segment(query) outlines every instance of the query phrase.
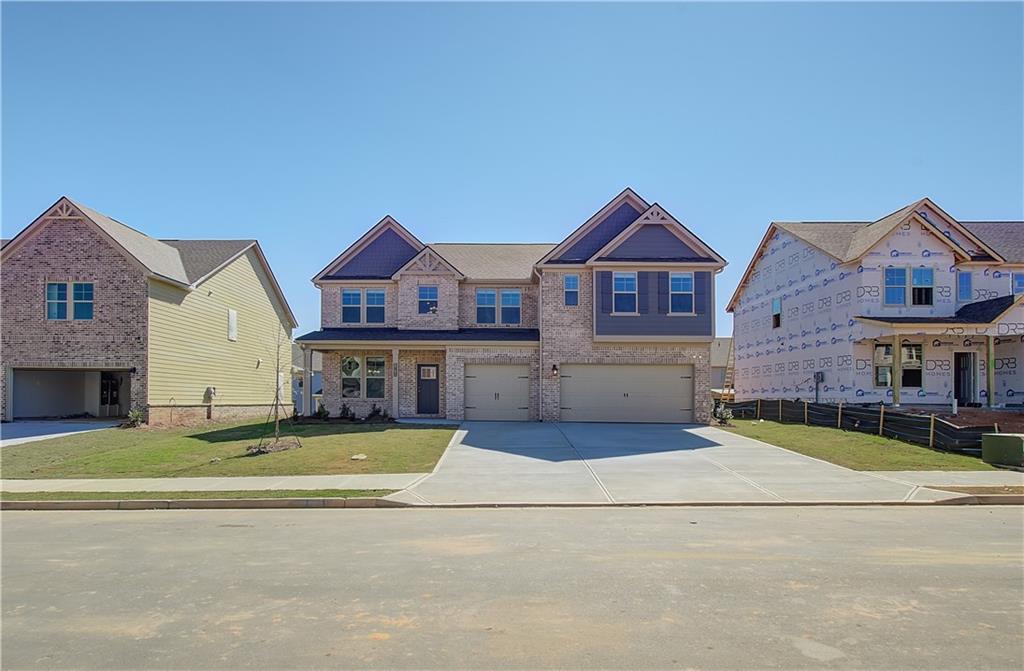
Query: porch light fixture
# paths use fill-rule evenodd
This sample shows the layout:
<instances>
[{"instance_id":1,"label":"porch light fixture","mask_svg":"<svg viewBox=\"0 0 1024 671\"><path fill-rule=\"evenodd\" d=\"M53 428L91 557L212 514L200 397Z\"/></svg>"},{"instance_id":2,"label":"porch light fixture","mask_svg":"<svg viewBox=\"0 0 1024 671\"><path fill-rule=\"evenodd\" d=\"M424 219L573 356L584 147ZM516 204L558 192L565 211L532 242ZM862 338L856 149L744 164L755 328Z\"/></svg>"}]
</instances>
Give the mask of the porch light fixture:
<instances>
[{"instance_id":1,"label":"porch light fixture","mask_svg":"<svg viewBox=\"0 0 1024 671\"><path fill-rule=\"evenodd\" d=\"M553 364L552 366L551 373L553 377L557 377L559 373L559 368L557 364Z\"/></svg>"}]
</instances>

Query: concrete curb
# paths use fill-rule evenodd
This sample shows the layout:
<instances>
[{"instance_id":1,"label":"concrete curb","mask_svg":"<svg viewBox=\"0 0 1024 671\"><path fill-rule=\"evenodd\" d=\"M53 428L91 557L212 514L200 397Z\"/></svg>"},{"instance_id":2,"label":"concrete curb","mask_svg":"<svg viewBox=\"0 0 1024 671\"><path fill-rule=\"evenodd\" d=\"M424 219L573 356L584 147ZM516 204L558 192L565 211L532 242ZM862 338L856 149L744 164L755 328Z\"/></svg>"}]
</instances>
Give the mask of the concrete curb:
<instances>
[{"instance_id":1,"label":"concrete curb","mask_svg":"<svg viewBox=\"0 0 1024 671\"><path fill-rule=\"evenodd\" d=\"M338 498L325 498L210 499L180 499L162 500L156 499L94 500L34 501L0 501L0 510L119 510L214 509L285 509L308 508L398 508L408 507L405 503L374 497Z\"/></svg>"},{"instance_id":2,"label":"concrete curb","mask_svg":"<svg viewBox=\"0 0 1024 671\"><path fill-rule=\"evenodd\" d=\"M415 505L379 498L348 498L213 499L143 500L8 501L0 501L0 510L22 511L31 510L57 511L62 510L78 511L97 510L249 509L352 508L433 509L522 508L621 508L644 507L836 507L866 506L909 507L979 505L1024 505L1024 495L966 495L958 497L933 501L761 501L739 502L735 501L596 503L463 503Z\"/></svg>"}]
</instances>

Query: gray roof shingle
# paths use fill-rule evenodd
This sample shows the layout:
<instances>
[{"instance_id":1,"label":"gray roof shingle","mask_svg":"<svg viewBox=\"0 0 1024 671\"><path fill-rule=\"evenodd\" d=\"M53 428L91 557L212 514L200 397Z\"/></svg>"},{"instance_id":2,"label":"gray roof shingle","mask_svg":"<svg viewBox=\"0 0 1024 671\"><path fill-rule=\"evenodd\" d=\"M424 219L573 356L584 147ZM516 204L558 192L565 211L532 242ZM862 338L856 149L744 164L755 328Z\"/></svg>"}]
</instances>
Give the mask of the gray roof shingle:
<instances>
[{"instance_id":1,"label":"gray roof shingle","mask_svg":"<svg viewBox=\"0 0 1024 671\"><path fill-rule=\"evenodd\" d=\"M974 222L974 221L960 223L974 235L1002 256L1010 263L1024 263L1024 221Z\"/></svg>"},{"instance_id":2,"label":"gray roof shingle","mask_svg":"<svg viewBox=\"0 0 1024 671\"><path fill-rule=\"evenodd\" d=\"M172 247L178 251L188 282L194 283L205 277L228 261L255 244L257 240L163 240L160 241Z\"/></svg>"},{"instance_id":3,"label":"gray roof shingle","mask_svg":"<svg viewBox=\"0 0 1024 671\"><path fill-rule=\"evenodd\" d=\"M328 328L308 333L294 340L298 342L335 341L349 341L353 340L366 341L476 341L539 341L539 330L526 328L465 328L449 330L403 329L391 327L342 327L340 328Z\"/></svg>"},{"instance_id":4,"label":"gray roof shingle","mask_svg":"<svg viewBox=\"0 0 1024 671\"><path fill-rule=\"evenodd\" d=\"M427 245L439 254L466 277L468 281L477 280L493 281L498 280L514 280L528 282L532 280L533 265L554 248L555 244L539 243L436 243Z\"/></svg>"},{"instance_id":5,"label":"gray roof shingle","mask_svg":"<svg viewBox=\"0 0 1024 671\"><path fill-rule=\"evenodd\" d=\"M959 308L954 315L941 317L925 317L903 316L896 317L878 316L858 316L857 318L893 324L990 324L1012 306L1013 306L1019 296L1008 295L967 304Z\"/></svg>"}]
</instances>

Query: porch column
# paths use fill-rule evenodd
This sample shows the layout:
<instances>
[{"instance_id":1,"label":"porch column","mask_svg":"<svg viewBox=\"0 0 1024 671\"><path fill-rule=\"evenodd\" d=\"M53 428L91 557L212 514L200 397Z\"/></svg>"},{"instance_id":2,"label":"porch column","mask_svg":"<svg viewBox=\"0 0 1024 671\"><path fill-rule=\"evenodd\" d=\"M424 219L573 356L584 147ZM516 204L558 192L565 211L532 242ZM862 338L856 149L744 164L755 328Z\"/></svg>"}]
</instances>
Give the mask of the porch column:
<instances>
[{"instance_id":1,"label":"porch column","mask_svg":"<svg viewBox=\"0 0 1024 671\"><path fill-rule=\"evenodd\" d=\"M392 348L392 417L399 418L399 348Z\"/></svg>"},{"instance_id":2,"label":"porch column","mask_svg":"<svg viewBox=\"0 0 1024 671\"><path fill-rule=\"evenodd\" d=\"M312 365L313 353L311 349L304 347L302 349L303 361L302 384L302 414L305 416L311 416L315 413L312 407Z\"/></svg>"},{"instance_id":3,"label":"porch column","mask_svg":"<svg viewBox=\"0 0 1024 671\"><path fill-rule=\"evenodd\" d=\"M994 404L995 386L995 372L994 368L995 358L995 338L991 335L986 335L986 393L987 391L986 405L991 408Z\"/></svg>"},{"instance_id":4,"label":"porch column","mask_svg":"<svg viewBox=\"0 0 1024 671\"><path fill-rule=\"evenodd\" d=\"M902 378L902 348L900 334L896 332L893 336L893 347L892 374L891 387L893 392L892 397L892 402L893 406L900 406L900 393Z\"/></svg>"}]
</instances>

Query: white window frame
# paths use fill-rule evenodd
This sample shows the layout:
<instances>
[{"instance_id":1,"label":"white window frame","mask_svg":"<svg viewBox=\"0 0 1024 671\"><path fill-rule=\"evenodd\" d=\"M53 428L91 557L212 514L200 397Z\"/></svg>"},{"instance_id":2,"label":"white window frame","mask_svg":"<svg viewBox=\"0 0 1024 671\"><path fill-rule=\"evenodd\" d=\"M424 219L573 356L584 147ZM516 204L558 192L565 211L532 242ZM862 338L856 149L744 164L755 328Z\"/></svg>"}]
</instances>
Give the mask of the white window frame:
<instances>
[{"instance_id":1,"label":"white window frame","mask_svg":"<svg viewBox=\"0 0 1024 671\"><path fill-rule=\"evenodd\" d=\"M95 284L92 282L71 282L69 288L69 298L70 302L69 319L76 321L89 321L95 318ZM91 298L87 300L81 300L74 297L75 289L80 285L90 287L90 294ZM80 318L74 315L74 308L80 304L89 304L91 316L87 318Z\"/></svg>"},{"instance_id":2,"label":"white window frame","mask_svg":"<svg viewBox=\"0 0 1024 671\"><path fill-rule=\"evenodd\" d=\"M522 290L517 288L500 289L498 299L498 307L501 312L500 317L500 323L503 325L522 325ZM504 311L506 307L510 309L514 309L518 310L518 321L509 321L505 319ZM504 301L505 295L516 296L516 305L511 305L505 306Z\"/></svg>"},{"instance_id":3,"label":"white window frame","mask_svg":"<svg viewBox=\"0 0 1024 671\"><path fill-rule=\"evenodd\" d=\"M67 282L52 282L48 281L44 283L44 316L47 321L68 321L71 314L71 307L69 304L69 287ZM49 286L64 286L64 299L56 298L51 300L49 297ZM65 315L62 317L50 317L50 304L57 306L64 305Z\"/></svg>"},{"instance_id":4,"label":"white window frame","mask_svg":"<svg viewBox=\"0 0 1024 671\"><path fill-rule=\"evenodd\" d=\"M883 269L883 296L883 305L888 306L906 306L909 299L910 272L906 266L885 266ZM899 302L889 302L888 297L887 290L890 286L887 280L886 274L889 269L898 270L902 270L904 275L902 284L893 284L891 288L903 288L903 301Z\"/></svg>"},{"instance_id":5,"label":"white window frame","mask_svg":"<svg viewBox=\"0 0 1024 671\"><path fill-rule=\"evenodd\" d=\"M363 308L362 313L362 323L367 324L371 324L382 325L386 323L387 313L386 302L387 304L387 293L386 289L368 288L363 290L362 304ZM376 308L380 308L382 312L382 318L380 321L370 322L368 320L369 311L371 307ZM370 306L369 302L369 297L370 293L383 295L384 300L382 304Z\"/></svg>"},{"instance_id":6,"label":"white window frame","mask_svg":"<svg viewBox=\"0 0 1024 671\"><path fill-rule=\"evenodd\" d=\"M612 296L611 315L635 315L639 314L638 286L638 273L635 271L616 271L612 273ZM617 310L616 305L616 295L632 295L634 299L634 310L626 312ZM633 279L633 290L629 291L625 290L621 291L616 290L615 282L618 277Z\"/></svg>"},{"instance_id":7,"label":"white window frame","mask_svg":"<svg viewBox=\"0 0 1024 671\"><path fill-rule=\"evenodd\" d=\"M231 342L237 342L238 338L238 315L235 309L228 308L227 313L227 339Z\"/></svg>"},{"instance_id":8,"label":"white window frame","mask_svg":"<svg viewBox=\"0 0 1024 671\"><path fill-rule=\"evenodd\" d=\"M910 305L916 307L927 307L934 306L935 302L935 270L931 267L913 267L909 269L910 279ZM931 302L925 303L917 303L914 299L913 293L915 289L931 289ZM914 276L915 271L929 271L931 278L931 283L918 285L915 281Z\"/></svg>"},{"instance_id":9,"label":"white window frame","mask_svg":"<svg viewBox=\"0 0 1024 671\"><path fill-rule=\"evenodd\" d=\"M363 307L364 303L363 290L358 288L343 288L341 295L341 314L340 316L342 324L360 324L364 323ZM358 319L355 321L346 321L345 316L345 311L346 307L350 309L355 308L358 313ZM355 305L346 305L345 298L346 294L354 295L358 297L358 303Z\"/></svg>"},{"instance_id":10,"label":"white window frame","mask_svg":"<svg viewBox=\"0 0 1024 671\"><path fill-rule=\"evenodd\" d=\"M968 303L973 301L973 274L971 271L957 270L957 284L956 288L957 294L957 303ZM965 278L967 281L968 297L964 298L962 295L962 283Z\"/></svg>"},{"instance_id":11,"label":"white window frame","mask_svg":"<svg viewBox=\"0 0 1024 671\"><path fill-rule=\"evenodd\" d=\"M439 293L439 289L437 285L417 285L417 296L418 300L417 307L417 314L422 315L428 315L437 314L440 306ZM434 289L435 297L432 299L428 298L426 299L422 298L422 289ZM434 302L434 308L432 312L429 308L425 313L421 308L423 303L429 303Z\"/></svg>"},{"instance_id":12,"label":"white window frame","mask_svg":"<svg viewBox=\"0 0 1024 671\"><path fill-rule=\"evenodd\" d=\"M365 371L364 363L362 357L358 355L347 355L342 357L339 367L340 377L341 382L340 384L341 398L343 403L347 399L355 399L357 400L364 399L365 389L364 381ZM344 392L345 380L356 380L358 384L358 395L354 396L346 396ZM356 376L346 375L344 371L344 364L347 359L352 359L356 361L359 374Z\"/></svg>"},{"instance_id":13,"label":"white window frame","mask_svg":"<svg viewBox=\"0 0 1024 671\"><path fill-rule=\"evenodd\" d=\"M563 305L566 307L579 307L580 289L580 274L570 273L563 276ZM570 288L567 286L570 278L575 279L575 288ZM571 294L575 294L575 302L571 304L568 300L568 296Z\"/></svg>"},{"instance_id":14,"label":"white window frame","mask_svg":"<svg viewBox=\"0 0 1024 671\"><path fill-rule=\"evenodd\" d=\"M695 277L693 272L670 272L668 277L669 287L669 308L668 313L672 315L688 316L692 316L696 314L695 294ZM691 299L691 310L687 312L674 311L672 304L672 297L675 295L690 295ZM690 278L690 291L674 291L672 288L672 280L677 277L682 278L687 276Z\"/></svg>"},{"instance_id":15,"label":"white window frame","mask_svg":"<svg viewBox=\"0 0 1024 671\"><path fill-rule=\"evenodd\" d=\"M44 281L44 317L46 321L92 321L95 317L95 283L90 281L61 280L63 281ZM90 285L92 297L90 300L76 300L74 296L75 286ZM92 304L92 316L85 318L76 318L74 309L77 304ZM64 286L64 299L50 299L48 290L50 285ZM66 316L50 318L49 313L50 304L59 305L63 303Z\"/></svg>"},{"instance_id":16,"label":"white window frame","mask_svg":"<svg viewBox=\"0 0 1024 671\"><path fill-rule=\"evenodd\" d=\"M499 324L498 290L494 288L477 288L475 292L475 306L476 310L475 323L481 325L495 325ZM480 321L480 308L488 308L494 311L492 321ZM490 305L481 305L480 300L481 294L486 294L490 295L492 301Z\"/></svg>"},{"instance_id":17,"label":"white window frame","mask_svg":"<svg viewBox=\"0 0 1024 671\"><path fill-rule=\"evenodd\" d=\"M386 357L382 356L367 356L365 359L365 364L362 368L363 377L362 388L362 392L366 400L382 400L386 398L387 386L387 364ZM380 396L371 396L368 383L370 379L375 380L382 380ZM382 374L373 376L369 375L370 365L370 360L381 362L380 366Z\"/></svg>"}]
</instances>

